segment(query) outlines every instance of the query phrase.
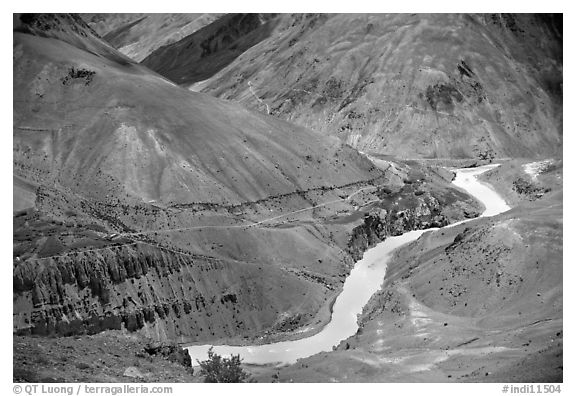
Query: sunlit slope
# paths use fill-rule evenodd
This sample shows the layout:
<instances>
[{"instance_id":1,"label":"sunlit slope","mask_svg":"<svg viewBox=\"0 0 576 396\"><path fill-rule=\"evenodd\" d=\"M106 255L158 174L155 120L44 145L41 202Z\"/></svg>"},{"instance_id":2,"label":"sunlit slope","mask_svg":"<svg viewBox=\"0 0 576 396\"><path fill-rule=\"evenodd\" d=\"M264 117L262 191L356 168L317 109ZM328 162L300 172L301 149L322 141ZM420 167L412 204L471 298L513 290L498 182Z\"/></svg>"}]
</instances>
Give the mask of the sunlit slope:
<instances>
[{"instance_id":1,"label":"sunlit slope","mask_svg":"<svg viewBox=\"0 0 576 396\"><path fill-rule=\"evenodd\" d=\"M562 142L562 31L561 18L544 15L377 14L373 15L349 14L331 15L284 15L268 38L247 50L224 69L208 80L195 84L192 88L219 97L238 101L250 107L325 133L334 135L362 150L413 157L526 157L560 154ZM189 64L190 74L195 68Z\"/></svg>"},{"instance_id":2,"label":"sunlit slope","mask_svg":"<svg viewBox=\"0 0 576 396\"><path fill-rule=\"evenodd\" d=\"M116 56L123 57L113 50L89 52L58 39L14 32L14 167L16 173L31 181L55 181L75 191L96 194L126 194L145 200L156 200L168 202L238 202L315 187L337 185L368 179L379 174L366 159L342 144L337 138L330 138L245 109L239 106L179 88L141 66L127 62L119 62Z\"/></svg>"}]
</instances>

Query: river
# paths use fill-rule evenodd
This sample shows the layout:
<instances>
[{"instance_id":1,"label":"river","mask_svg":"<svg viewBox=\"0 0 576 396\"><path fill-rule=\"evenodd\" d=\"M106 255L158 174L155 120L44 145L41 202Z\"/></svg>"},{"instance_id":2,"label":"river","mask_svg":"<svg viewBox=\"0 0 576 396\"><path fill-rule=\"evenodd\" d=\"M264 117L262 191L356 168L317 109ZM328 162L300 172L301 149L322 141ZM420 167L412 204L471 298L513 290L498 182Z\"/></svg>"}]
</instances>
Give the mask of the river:
<instances>
[{"instance_id":1,"label":"river","mask_svg":"<svg viewBox=\"0 0 576 396\"><path fill-rule=\"evenodd\" d=\"M331 320L319 333L303 339L253 346L234 346L220 345L214 346L214 351L218 354L224 356L232 354L239 354L244 363L257 364L288 364L295 363L297 359L303 358L325 351L330 351L343 340L355 334L358 329L357 317L374 293L378 291L383 283L388 261L395 249L416 239L425 232L429 232L436 229L427 229L408 232L399 236L391 237L365 252L362 259L357 262L345 281L342 292L337 298L334 304ZM488 185L478 180L476 176L498 166L498 163L475 168L455 169L456 177L452 183L456 186L466 191L477 199L484 205L485 209L481 216L493 216L511 209L500 196ZM195 345L186 347L195 366L197 360L207 360L207 352L211 345ZM472 219L452 224L446 227L452 227Z\"/></svg>"}]
</instances>

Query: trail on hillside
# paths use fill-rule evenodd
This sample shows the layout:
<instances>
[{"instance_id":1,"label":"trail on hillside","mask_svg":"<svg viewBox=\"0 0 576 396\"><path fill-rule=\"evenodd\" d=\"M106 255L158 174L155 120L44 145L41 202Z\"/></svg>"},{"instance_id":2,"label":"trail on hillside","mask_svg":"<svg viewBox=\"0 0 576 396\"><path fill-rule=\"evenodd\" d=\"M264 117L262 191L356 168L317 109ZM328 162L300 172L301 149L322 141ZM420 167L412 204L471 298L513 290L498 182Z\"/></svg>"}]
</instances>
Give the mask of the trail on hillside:
<instances>
[{"instance_id":1,"label":"trail on hillside","mask_svg":"<svg viewBox=\"0 0 576 396\"><path fill-rule=\"evenodd\" d=\"M296 214L312 210L321 207L350 200L354 196L364 191L371 189L376 189L380 186L368 186L357 190L344 198L327 202L275 216L247 224L225 225L208 225L174 228L159 230L152 230L128 233L116 233L114 238L128 238L133 242L99 248L63 253L65 254L29 259L32 260L44 260L58 258L80 253L86 253L107 250L127 246L139 244L144 244L172 252L177 254L193 256L193 254L189 254L171 249L163 246L131 238L144 235L188 231L192 230L213 229L224 229L247 228L255 227L274 220ZM373 203L375 201L371 201L365 204Z\"/></svg>"}]
</instances>

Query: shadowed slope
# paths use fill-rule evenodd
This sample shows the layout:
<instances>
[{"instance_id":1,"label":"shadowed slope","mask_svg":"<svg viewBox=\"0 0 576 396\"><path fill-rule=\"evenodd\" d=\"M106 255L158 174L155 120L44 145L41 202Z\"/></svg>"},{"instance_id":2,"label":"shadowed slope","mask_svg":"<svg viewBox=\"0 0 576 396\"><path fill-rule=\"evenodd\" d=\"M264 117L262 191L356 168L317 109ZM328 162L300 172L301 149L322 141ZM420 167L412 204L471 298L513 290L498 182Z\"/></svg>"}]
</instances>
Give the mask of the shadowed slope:
<instances>
[{"instance_id":1,"label":"shadowed slope","mask_svg":"<svg viewBox=\"0 0 576 396\"><path fill-rule=\"evenodd\" d=\"M276 27L278 20L274 15L264 14L228 14L192 34L173 44L165 46L155 51L143 60L141 63L180 84L191 84L209 78L234 61L243 52L269 37Z\"/></svg>"},{"instance_id":2,"label":"shadowed slope","mask_svg":"<svg viewBox=\"0 0 576 396\"><path fill-rule=\"evenodd\" d=\"M104 39L124 54L139 62L156 50L161 47L175 42L189 35L220 18L223 14L155 14L81 14L88 24L98 31Z\"/></svg>"}]
</instances>

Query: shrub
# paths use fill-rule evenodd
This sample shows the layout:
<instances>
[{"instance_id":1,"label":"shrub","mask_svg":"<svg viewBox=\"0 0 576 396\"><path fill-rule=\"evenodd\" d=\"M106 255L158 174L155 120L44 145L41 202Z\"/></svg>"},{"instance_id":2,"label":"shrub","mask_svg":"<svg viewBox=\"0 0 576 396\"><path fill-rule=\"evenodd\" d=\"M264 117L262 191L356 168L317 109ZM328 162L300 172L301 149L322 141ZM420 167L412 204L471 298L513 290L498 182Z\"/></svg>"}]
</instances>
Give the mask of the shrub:
<instances>
[{"instance_id":1,"label":"shrub","mask_svg":"<svg viewBox=\"0 0 576 396\"><path fill-rule=\"evenodd\" d=\"M201 370L199 374L205 376L204 382L209 383L234 383L249 382L249 376L241 367L241 360L239 355L233 355L229 358L224 358L214 352L212 346L208 352L208 359L204 361L198 361Z\"/></svg>"}]
</instances>

